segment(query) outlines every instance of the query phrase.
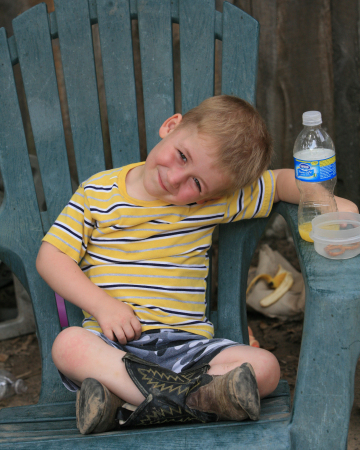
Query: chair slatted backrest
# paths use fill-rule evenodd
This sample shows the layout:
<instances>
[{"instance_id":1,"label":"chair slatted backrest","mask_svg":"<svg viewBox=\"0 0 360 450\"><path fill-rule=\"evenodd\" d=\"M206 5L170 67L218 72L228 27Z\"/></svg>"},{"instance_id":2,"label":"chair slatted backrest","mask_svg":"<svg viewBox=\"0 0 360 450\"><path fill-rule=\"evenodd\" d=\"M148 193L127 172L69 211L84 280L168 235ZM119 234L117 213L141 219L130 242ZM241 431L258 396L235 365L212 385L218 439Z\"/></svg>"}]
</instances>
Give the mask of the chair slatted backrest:
<instances>
[{"instance_id":1,"label":"chair slatted backrest","mask_svg":"<svg viewBox=\"0 0 360 450\"><path fill-rule=\"evenodd\" d=\"M67 2L55 0L56 18L60 48L71 127L77 169L80 182L84 181L96 172L105 170L105 165L97 85L90 20L89 8L87 0Z\"/></svg>"},{"instance_id":2,"label":"chair slatted backrest","mask_svg":"<svg viewBox=\"0 0 360 450\"><path fill-rule=\"evenodd\" d=\"M179 23L180 39L181 95L183 113L214 94L215 52L215 39L222 40L222 93L236 95L254 103L256 83L258 36L258 25L255 20L231 4L224 3L222 13L215 10L215 0L55 0L55 12L48 15L45 4L39 4L13 20L14 36L7 39L4 29L0 29L0 118L5 125L0 132L0 162L6 195L1 211L0 259L10 266L31 293L41 345L43 369L46 373L43 382L40 402L65 400L73 397L60 387L57 372L51 361L51 345L59 331L54 294L36 274L35 261L42 237L70 198L72 191L63 124L51 39L58 38L78 177L80 183L96 172L106 169L97 79L93 46L92 25L98 22L112 160L114 168L140 160L137 106L131 20L138 20L141 68L147 149L151 150L159 140L158 129L165 119L175 113L172 32L172 23ZM223 309L218 312L217 322L220 335L242 341L246 322L244 301L239 308L239 297L244 288L237 278L232 282L225 282L224 277L236 265L245 274L249 258L241 266L242 252L234 250L232 231L239 225L230 225L229 231L221 229L220 238L229 248L220 250L219 306ZM12 65L19 61L46 201L47 212L39 212L29 161L24 128L17 97ZM67 304L68 323L80 325L81 313L77 307ZM251 226L238 245L253 248L248 236L252 233Z\"/></svg>"},{"instance_id":3,"label":"chair slatted backrest","mask_svg":"<svg viewBox=\"0 0 360 450\"><path fill-rule=\"evenodd\" d=\"M27 146L21 114L17 96L11 56L4 29L0 29L0 118L2 125L0 136L0 164L5 192L5 198L0 210L1 233L0 238L0 259L6 263L17 276L25 287L30 291L35 312L38 332L41 342L42 366L47 375L43 382L41 401L51 400L54 386L58 385L58 377L51 359L51 347L54 339L60 330L59 322L53 319L57 314L53 293L38 276L35 266L35 259L43 234L43 227L37 201L29 159ZM58 399L62 400L60 392Z\"/></svg>"},{"instance_id":4,"label":"chair slatted backrest","mask_svg":"<svg viewBox=\"0 0 360 450\"><path fill-rule=\"evenodd\" d=\"M102 60L105 84L106 98L109 130L112 154L112 162L114 167L118 167L135 162L140 161L140 146L139 142L135 78L131 23L129 19L131 15L129 2L125 1L117 3L116 7L106 0L98 0L97 5Z\"/></svg>"}]
</instances>

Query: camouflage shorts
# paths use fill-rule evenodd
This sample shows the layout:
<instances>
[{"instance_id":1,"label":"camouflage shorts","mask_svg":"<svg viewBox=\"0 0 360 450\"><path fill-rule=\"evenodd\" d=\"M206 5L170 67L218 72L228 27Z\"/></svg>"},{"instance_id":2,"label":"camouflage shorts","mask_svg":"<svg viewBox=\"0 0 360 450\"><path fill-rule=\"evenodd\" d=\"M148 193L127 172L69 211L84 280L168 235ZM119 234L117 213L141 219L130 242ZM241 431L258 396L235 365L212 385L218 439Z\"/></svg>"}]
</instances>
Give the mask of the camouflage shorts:
<instances>
[{"instance_id":1,"label":"camouflage shorts","mask_svg":"<svg viewBox=\"0 0 360 450\"><path fill-rule=\"evenodd\" d=\"M178 330L166 329L159 329L143 332L139 340L129 342L125 345L110 340L105 336L97 331L89 330L98 336L111 346L125 352L130 352L147 361L156 363L177 373L187 369L194 368L203 364L208 363L219 353L223 350L232 346L241 345L233 341L221 338L207 339L202 336ZM66 388L72 391L76 391L78 386L62 374L59 373Z\"/></svg>"}]
</instances>

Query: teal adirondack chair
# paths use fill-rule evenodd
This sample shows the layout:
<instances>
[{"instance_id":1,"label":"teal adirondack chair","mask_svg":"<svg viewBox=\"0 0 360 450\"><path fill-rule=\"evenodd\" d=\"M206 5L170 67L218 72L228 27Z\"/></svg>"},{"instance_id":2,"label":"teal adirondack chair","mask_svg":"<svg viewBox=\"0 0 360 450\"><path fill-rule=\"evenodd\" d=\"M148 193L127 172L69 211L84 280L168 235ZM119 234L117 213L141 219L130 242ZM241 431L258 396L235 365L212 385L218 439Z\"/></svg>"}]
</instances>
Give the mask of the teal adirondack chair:
<instances>
[{"instance_id":1,"label":"teal adirondack chair","mask_svg":"<svg viewBox=\"0 0 360 450\"><path fill-rule=\"evenodd\" d=\"M40 4L13 20L14 36L8 39L4 29L0 29L0 164L6 196L0 210L0 259L10 267L30 293L36 317L37 333L41 347L43 377L40 399L37 405L1 409L0 414L0 448L29 449L118 448L127 449L139 447L149 449L175 448L270 449L345 449L353 394L354 372L360 349L359 320L360 316L359 257L345 261L329 261L316 254L312 245L300 240L297 230L297 207L279 203L274 210L284 216L292 231L306 285L306 311L296 389L292 409L287 383L282 380L274 393L262 401L262 412L259 422L227 422L207 424L152 427L86 436L80 435L76 429L74 395L64 389L51 359L51 345L61 329L54 294L40 278L35 269L35 260L42 237L72 194L51 40L59 38L79 181L105 168L91 30L91 24L98 23L99 27L113 165L120 166L140 159L131 34L131 20L138 20L139 27L147 148L151 149L157 142L159 125L174 112L172 40L172 23L180 23L181 85L182 112L186 111L214 93L214 39L222 40L222 93L236 95L254 103L257 70L258 22L232 5L224 2L223 13L215 12L215 0L55 0L56 11L48 16L45 4ZM265 219L220 227L218 310L210 312L218 336L248 343L245 297L247 274L252 254L267 223ZM20 64L48 211L39 213L13 74L15 64ZM81 324L81 311L67 303L67 314L70 325Z\"/></svg>"}]
</instances>

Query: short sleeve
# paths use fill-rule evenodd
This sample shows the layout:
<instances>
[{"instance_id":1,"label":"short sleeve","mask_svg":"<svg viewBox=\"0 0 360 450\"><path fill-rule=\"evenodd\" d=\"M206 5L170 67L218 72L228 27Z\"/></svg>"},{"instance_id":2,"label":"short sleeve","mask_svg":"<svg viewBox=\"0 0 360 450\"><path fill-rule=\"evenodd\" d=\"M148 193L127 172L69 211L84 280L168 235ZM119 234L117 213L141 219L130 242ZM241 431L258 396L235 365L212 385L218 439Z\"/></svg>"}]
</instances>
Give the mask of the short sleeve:
<instances>
[{"instance_id":1,"label":"short sleeve","mask_svg":"<svg viewBox=\"0 0 360 450\"><path fill-rule=\"evenodd\" d=\"M95 222L92 218L89 203L82 186L80 186L43 239L43 241L52 244L61 251L69 256L78 263L81 261L85 254L94 226Z\"/></svg>"},{"instance_id":2,"label":"short sleeve","mask_svg":"<svg viewBox=\"0 0 360 450\"><path fill-rule=\"evenodd\" d=\"M260 177L253 183L244 188L234 192L230 197L228 201L227 208L223 221L225 223L246 219L267 217L270 213L274 202L276 182L274 174L271 170L264 172L262 176Z\"/></svg>"}]
</instances>

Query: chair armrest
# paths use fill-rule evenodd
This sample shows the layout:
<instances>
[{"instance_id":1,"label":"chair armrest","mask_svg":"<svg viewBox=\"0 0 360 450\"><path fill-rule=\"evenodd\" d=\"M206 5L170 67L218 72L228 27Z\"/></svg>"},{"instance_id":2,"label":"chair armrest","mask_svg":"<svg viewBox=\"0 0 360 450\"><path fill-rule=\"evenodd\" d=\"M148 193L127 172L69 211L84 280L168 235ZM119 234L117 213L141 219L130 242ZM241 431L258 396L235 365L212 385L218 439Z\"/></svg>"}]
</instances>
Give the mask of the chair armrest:
<instances>
[{"instance_id":1,"label":"chair armrest","mask_svg":"<svg viewBox=\"0 0 360 450\"><path fill-rule=\"evenodd\" d=\"M354 377L357 360L360 352L360 287L358 282L360 270L360 257L344 260L333 260L322 257L315 252L313 244L301 240L297 228L297 206L280 202L274 210L284 216L291 230L297 251L306 289L306 301L304 323L291 426L292 448L321 449L346 448L349 421L354 394Z\"/></svg>"}]
</instances>

